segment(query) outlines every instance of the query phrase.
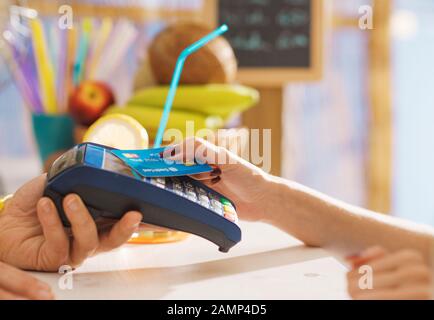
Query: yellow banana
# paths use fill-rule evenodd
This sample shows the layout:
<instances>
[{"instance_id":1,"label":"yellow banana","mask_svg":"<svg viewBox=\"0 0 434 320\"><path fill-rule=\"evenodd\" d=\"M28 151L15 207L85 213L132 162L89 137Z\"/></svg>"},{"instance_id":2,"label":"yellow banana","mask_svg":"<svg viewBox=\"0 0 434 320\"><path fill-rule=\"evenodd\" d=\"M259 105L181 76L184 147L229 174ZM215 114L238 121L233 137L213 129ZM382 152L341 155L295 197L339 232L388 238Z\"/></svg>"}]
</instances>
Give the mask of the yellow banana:
<instances>
[{"instance_id":1,"label":"yellow banana","mask_svg":"<svg viewBox=\"0 0 434 320\"><path fill-rule=\"evenodd\" d=\"M173 110L170 114L166 129L172 129L170 128L178 129L185 133L186 129L186 121L193 121L195 130L206 128L215 129L220 128L225 124L220 116L207 116L203 114L195 112L178 110ZM106 112L106 114L111 114L118 113L132 116L146 128L151 139L153 139L158 127L162 113L162 109L153 107L138 106L132 105L127 105L129 106L121 107L116 106L109 108Z\"/></svg>"},{"instance_id":2,"label":"yellow banana","mask_svg":"<svg viewBox=\"0 0 434 320\"><path fill-rule=\"evenodd\" d=\"M254 89L239 85L214 84L208 85L188 85L180 86L177 91L172 108L175 110L187 110L199 112L208 115L217 115L227 119L232 113L243 111L257 103L259 99L259 93ZM159 86L140 90L135 94L127 104L148 106L163 108L168 92L168 86Z\"/></svg>"}]
</instances>

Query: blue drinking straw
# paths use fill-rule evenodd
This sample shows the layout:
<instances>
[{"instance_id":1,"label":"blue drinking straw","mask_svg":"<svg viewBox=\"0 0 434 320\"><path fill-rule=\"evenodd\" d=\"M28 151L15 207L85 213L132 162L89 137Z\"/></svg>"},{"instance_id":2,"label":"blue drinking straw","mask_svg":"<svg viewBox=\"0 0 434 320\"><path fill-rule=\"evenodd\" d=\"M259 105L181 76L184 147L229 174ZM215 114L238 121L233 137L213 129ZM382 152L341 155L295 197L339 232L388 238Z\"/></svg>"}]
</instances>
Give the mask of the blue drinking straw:
<instances>
[{"instance_id":1,"label":"blue drinking straw","mask_svg":"<svg viewBox=\"0 0 434 320\"><path fill-rule=\"evenodd\" d=\"M157 148L161 146L163 136L167 123L180 78L185 61L189 55L193 53L215 38L219 36L228 30L228 26L224 24L212 32L191 45L184 49L178 57L169 90L165 103L162 117L161 117L159 126L154 144L154 148Z\"/></svg>"}]
</instances>

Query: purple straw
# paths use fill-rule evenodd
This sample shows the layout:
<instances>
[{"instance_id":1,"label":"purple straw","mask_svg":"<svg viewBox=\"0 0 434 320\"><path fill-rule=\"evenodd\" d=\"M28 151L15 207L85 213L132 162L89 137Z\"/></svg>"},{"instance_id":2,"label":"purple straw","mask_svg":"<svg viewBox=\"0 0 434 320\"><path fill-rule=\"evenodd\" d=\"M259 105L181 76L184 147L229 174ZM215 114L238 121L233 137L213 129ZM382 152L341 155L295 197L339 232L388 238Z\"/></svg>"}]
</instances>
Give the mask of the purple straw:
<instances>
[{"instance_id":1,"label":"purple straw","mask_svg":"<svg viewBox=\"0 0 434 320\"><path fill-rule=\"evenodd\" d=\"M58 110L66 110L66 102L65 91L66 81L65 77L67 65L66 49L67 47L67 30L61 30L59 34L60 34L59 48L58 52L59 56L57 72L57 96Z\"/></svg>"},{"instance_id":2,"label":"purple straw","mask_svg":"<svg viewBox=\"0 0 434 320\"><path fill-rule=\"evenodd\" d=\"M37 94L33 83L30 69L28 64L28 59L23 59L17 49L10 43L10 45L13 57L16 63L16 70L12 70L12 74L15 76L16 84L25 99L29 105L29 107L33 109L33 111L37 113L42 112L42 104Z\"/></svg>"},{"instance_id":3,"label":"purple straw","mask_svg":"<svg viewBox=\"0 0 434 320\"><path fill-rule=\"evenodd\" d=\"M33 54L34 51L32 42L30 40L29 44L29 48L26 56L21 60L24 60L23 66L24 70L23 71L25 76L28 80L29 85L32 90L35 97L36 103L34 107L36 113L43 113L44 109L43 106L42 101L39 94L39 85L37 77L37 73L36 64L35 58Z\"/></svg>"}]
</instances>

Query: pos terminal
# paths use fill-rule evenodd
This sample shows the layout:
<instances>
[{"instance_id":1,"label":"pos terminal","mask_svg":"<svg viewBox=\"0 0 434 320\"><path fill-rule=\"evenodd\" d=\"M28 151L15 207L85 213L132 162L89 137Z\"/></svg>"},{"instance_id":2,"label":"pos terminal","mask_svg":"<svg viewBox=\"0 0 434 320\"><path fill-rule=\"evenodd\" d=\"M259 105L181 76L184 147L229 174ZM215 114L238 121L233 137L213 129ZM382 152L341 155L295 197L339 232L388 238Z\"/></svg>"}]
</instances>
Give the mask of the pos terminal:
<instances>
[{"instance_id":1,"label":"pos terminal","mask_svg":"<svg viewBox=\"0 0 434 320\"><path fill-rule=\"evenodd\" d=\"M194 234L209 240L217 245L220 251L225 252L241 240L241 231L237 223L237 216L234 204L227 198L197 181L187 176L173 177L143 177L139 175L111 152L112 148L90 143L83 143L66 152L55 161L49 171L44 195L50 197L54 202L64 225L68 227L69 222L63 210L62 203L63 197L70 193L74 193L80 196L94 219L98 217L120 219L125 212L133 210L140 211L143 215L142 222Z\"/></svg>"}]
</instances>

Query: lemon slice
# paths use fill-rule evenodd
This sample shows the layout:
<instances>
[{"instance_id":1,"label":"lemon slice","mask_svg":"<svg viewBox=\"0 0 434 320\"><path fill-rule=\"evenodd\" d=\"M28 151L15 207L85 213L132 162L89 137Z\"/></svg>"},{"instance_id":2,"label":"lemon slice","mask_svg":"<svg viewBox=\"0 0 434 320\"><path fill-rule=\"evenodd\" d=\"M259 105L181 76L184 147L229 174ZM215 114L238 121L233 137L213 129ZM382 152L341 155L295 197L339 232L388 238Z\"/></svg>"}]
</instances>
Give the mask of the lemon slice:
<instances>
[{"instance_id":1,"label":"lemon slice","mask_svg":"<svg viewBox=\"0 0 434 320\"><path fill-rule=\"evenodd\" d=\"M147 149L149 145L149 138L146 129L135 119L129 116L121 114L111 114L102 117L89 127L83 138L83 142L91 142L119 149L128 149L132 150L137 149Z\"/></svg>"}]
</instances>

